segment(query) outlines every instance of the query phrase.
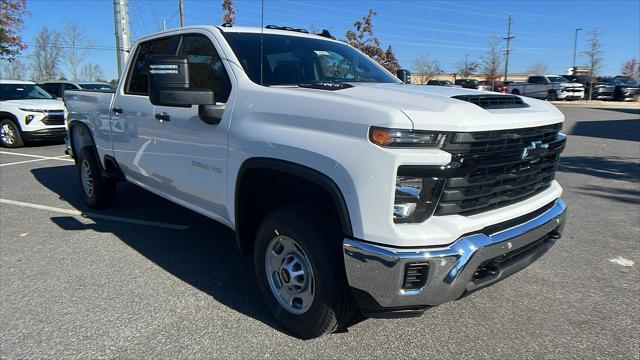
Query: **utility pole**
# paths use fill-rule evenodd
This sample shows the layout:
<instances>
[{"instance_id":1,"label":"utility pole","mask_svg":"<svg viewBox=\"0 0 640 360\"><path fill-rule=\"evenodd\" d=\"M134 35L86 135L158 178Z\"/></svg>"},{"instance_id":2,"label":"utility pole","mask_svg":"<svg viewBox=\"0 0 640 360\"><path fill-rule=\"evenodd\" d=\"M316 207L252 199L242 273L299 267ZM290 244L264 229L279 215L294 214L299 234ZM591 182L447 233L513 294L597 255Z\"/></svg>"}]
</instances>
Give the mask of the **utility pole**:
<instances>
[{"instance_id":1,"label":"utility pole","mask_svg":"<svg viewBox=\"0 0 640 360\"><path fill-rule=\"evenodd\" d=\"M505 66L504 77L504 81L507 81L508 75L508 69L509 55L511 50L510 47L510 41L516 37L512 36L511 35L511 29L512 19L511 15L509 15L508 20L508 29L507 36L503 39L507 41L505 52Z\"/></svg>"},{"instance_id":2,"label":"utility pole","mask_svg":"<svg viewBox=\"0 0 640 360\"><path fill-rule=\"evenodd\" d=\"M166 30L166 21L167 20L163 19L163 23L162 28L163 31Z\"/></svg>"},{"instance_id":3,"label":"utility pole","mask_svg":"<svg viewBox=\"0 0 640 360\"><path fill-rule=\"evenodd\" d=\"M129 27L128 4L128 0L113 0L114 10L114 21L116 44L116 53L118 72L118 76L120 79L126 63L127 56L130 49L130 32Z\"/></svg>"},{"instance_id":4,"label":"utility pole","mask_svg":"<svg viewBox=\"0 0 640 360\"><path fill-rule=\"evenodd\" d=\"M184 5L183 0L178 0L179 2L179 7L180 25L182 27L184 27Z\"/></svg>"},{"instance_id":5,"label":"utility pole","mask_svg":"<svg viewBox=\"0 0 640 360\"><path fill-rule=\"evenodd\" d=\"M572 67L572 71L575 75L576 67L576 60L577 42L578 32L583 29L579 28L576 28L578 29L575 29L574 42L573 58Z\"/></svg>"}]
</instances>

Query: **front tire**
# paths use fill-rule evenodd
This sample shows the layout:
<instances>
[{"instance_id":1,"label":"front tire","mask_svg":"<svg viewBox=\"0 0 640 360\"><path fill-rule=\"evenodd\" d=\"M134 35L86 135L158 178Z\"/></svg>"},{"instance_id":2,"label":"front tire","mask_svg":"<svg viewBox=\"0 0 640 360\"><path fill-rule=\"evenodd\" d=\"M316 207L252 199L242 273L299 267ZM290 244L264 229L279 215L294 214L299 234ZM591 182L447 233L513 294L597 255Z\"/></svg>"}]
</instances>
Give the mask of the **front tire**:
<instances>
[{"instance_id":1,"label":"front tire","mask_svg":"<svg viewBox=\"0 0 640 360\"><path fill-rule=\"evenodd\" d=\"M5 147L10 148L14 148L23 147L24 143L18 127L14 122L8 119L0 121L0 144Z\"/></svg>"},{"instance_id":2,"label":"front tire","mask_svg":"<svg viewBox=\"0 0 640 360\"><path fill-rule=\"evenodd\" d=\"M106 207L110 205L115 194L115 182L112 181L102 176L101 169L95 150L88 146L81 149L78 155L77 164L77 176L80 183L81 191L82 196L85 202L90 208L97 209Z\"/></svg>"},{"instance_id":3,"label":"front tire","mask_svg":"<svg viewBox=\"0 0 640 360\"><path fill-rule=\"evenodd\" d=\"M263 221L258 231L254 248L254 260L258 284L265 302L278 322L297 336L304 339L315 338L334 331L343 326L350 320L356 309L347 284L343 268L339 232L330 230L334 227L328 222L320 221L321 214L302 207L290 207L273 211Z\"/></svg>"},{"instance_id":4,"label":"front tire","mask_svg":"<svg viewBox=\"0 0 640 360\"><path fill-rule=\"evenodd\" d=\"M554 91L549 91L547 97L547 101L556 101L558 100L557 93Z\"/></svg>"}]
</instances>

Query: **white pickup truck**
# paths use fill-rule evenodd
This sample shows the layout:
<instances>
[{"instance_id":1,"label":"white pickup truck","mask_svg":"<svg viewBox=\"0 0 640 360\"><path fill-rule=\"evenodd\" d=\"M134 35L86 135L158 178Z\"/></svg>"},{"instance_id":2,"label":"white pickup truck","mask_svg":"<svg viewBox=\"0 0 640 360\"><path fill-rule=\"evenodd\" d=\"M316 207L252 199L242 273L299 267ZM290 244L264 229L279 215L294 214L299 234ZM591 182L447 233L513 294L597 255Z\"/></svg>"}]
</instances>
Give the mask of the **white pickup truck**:
<instances>
[{"instance_id":1,"label":"white pickup truck","mask_svg":"<svg viewBox=\"0 0 640 360\"><path fill-rule=\"evenodd\" d=\"M508 85L508 92L515 95L519 95L552 101L557 100L578 100L584 98L584 87L581 83L570 82L564 77L557 75L546 75L544 76L530 76L526 83L513 82Z\"/></svg>"},{"instance_id":2,"label":"white pickup truck","mask_svg":"<svg viewBox=\"0 0 640 360\"><path fill-rule=\"evenodd\" d=\"M561 187L553 178L567 137L560 133L564 116L550 103L529 98L457 88L406 85L362 53L339 41L290 29L194 26L143 37L136 43L116 92L68 91L64 95L68 110L69 151L76 160L82 195L90 207L105 207L114 197L115 181L125 180L236 230L239 251L253 254L258 283L266 304L278 321L298 337L313 338L345 326L356 309L371 317L407 317L421 315L427 308L463 297L523 269L547 251L561 236L566 214Z\"/></svg>"}]
</instances>

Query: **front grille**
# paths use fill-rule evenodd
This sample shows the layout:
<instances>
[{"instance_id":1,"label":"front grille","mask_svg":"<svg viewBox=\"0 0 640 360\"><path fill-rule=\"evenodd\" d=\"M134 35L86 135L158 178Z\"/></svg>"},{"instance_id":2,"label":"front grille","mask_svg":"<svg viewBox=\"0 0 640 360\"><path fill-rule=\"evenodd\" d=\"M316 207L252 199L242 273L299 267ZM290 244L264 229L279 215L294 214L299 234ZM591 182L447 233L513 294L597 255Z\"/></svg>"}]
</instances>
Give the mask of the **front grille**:
<instances>
[{"instance_id":1,"label":"front grille","mask_svg":"<svg viewBox=\"0 0 640 360\"><path fill-rule=\"evenodd\" d=\"M451 97L453 98L472 103L482 108L487 109L497 109L516 108L520 108L529 107L529 105L524 102L521 97L512 95L460 95L456 96Z\"/></svg>"},{"instance_id":2,"label":"front grille","mask_svg":"<svg viewBox=\"0 0 640 360\"><path fill-rule=\"evenodd\" d=\"M446 182L440 201L435 211L435 215L449 215L454 214L471 215L509 205L535 195L548 188L554 178L560 154L564 148L566 140L565 136L559 133L561 123L547 126L521 129L451 134L448 141L444 144L442 149L452 154L452 164L454 168ZM524 148L530 148L530 156L524 156ZM541 145L548 146L546 151L540 151ZM533 143L539 146L531 148Z\"/></svg>"},{"instance_id":3,"label":"front grille","mask_svg":"<svg viewBox=\"0 0 640 360\"><path fill-rule=\"evenodd\" d=\"M48 114L44 119L43 117L42 122L46 125L64 125L64 114Z\"/></svg>"}]
</instances>

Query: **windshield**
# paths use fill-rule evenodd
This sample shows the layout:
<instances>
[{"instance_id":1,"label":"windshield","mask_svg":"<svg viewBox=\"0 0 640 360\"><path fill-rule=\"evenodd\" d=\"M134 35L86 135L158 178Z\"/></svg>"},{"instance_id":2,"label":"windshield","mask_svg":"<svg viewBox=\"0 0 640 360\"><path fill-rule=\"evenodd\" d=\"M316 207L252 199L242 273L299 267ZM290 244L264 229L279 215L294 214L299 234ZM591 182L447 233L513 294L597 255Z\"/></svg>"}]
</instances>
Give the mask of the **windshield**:
<instances>
[{"instance_id":1,"label":"windshield","mask_svg":"<svg viewBox=\"0 0 640 360\"><path fill-rule=\"evenodd\" d=\"M0 100L4 101L11 100L41 99L54 99L54 97L39 87L35 85L31 84L0 84Z\"/></svg>"},{"instance_id":2,"label":"windshield","mask_svg":"<svg viewBox=\"0 0 640 360\"><path fill-rule=\"evenodd\" d=\"M549 76L548 78L550 82L555 83L565 83L569 81L566 78L558 76Z\"/></svg>"},{"instance_id":3,"label":"windshield","mask_svg":"<svg viewBox=\"0 0 640 360\"><path fill-rule=\"evenodd\" d=\"M638 86L638 82L632 79L617 78L616 81L616 83L623 85L634 86Z\"/></svg>"},{"instance_id":4,"label":"windshield","mask_svg":"<svg viewBox=\"0 0 640 360\"><path fill-rule=\"evenodd\" d=\"M261 65L260 61L261 35L257 33L224 33L225 37L239 60L243 68L253 82L265 85L297 85L303 83L326 82L362 82L395 83L399 82L395 77L382 69L368 57L348 45L332 41L294 36L264 34L263 51L263 67L262 82L260 71Z\"/></svg>"},{"instance_id":5,"label":"windshield","mask_svg":"<svg viewBox=\"0 0 640 360\"><path fill-rule=\"evenodd\" d=\"M112 85L108 84L79 84L79 85L82 89L93 90L115 90L115 89Z\"/></svg>"}]
</instances>

